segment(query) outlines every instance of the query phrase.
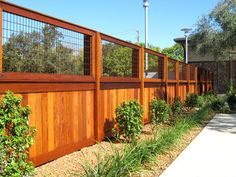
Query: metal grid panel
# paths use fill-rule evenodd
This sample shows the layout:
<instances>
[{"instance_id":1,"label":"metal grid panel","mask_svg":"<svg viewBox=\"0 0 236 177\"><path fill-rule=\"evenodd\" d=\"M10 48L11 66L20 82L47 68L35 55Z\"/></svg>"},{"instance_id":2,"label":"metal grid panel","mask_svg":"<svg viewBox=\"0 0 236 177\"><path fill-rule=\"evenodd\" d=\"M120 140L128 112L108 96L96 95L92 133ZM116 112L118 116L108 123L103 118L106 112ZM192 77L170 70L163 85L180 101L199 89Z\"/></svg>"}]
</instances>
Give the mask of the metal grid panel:
<instances>
[{"instance_id":1,"label":"metal grid panel","mask_svg":"<svg viewBox=\"0 0 236 177\"><path fill-rule=\"evenodd\" d=\"M187 72L186 65L182 63L179 63L179 80L186 80L187 78Z\"/></svg>"},{"instance_id":2,"label":"metal grid panel","mask_svg":"<svg viewBox=\"0 0 236 177\"><path fill-rule=\"evenodd\" d=\"M190 80L194 80L195 78L195 72L194 74L195 66L194 65L190 65Z\"/></svg>"},{"instance_id":3,"label":"metal grid panel","mask_svg":"<svg viewBox=\"0 0 236 177\"><path fill-rule=\"evenodd\" d=\"M138 77L138 50L128 47L111 42L110 41L102 40L102 74L103 76L124 77Z\"/></svg>"},{"instance_id":4,"label":"metal grid panel","mask_svg":"<svg viewBox=\"0 0 236 177\"><path fill-rule=\"evenodd\" d=\"M176 62L172 61L173 60L168 60L168 79L171 80L175 80L176 78L176 68L175 65L176 67Z\"/></svg>"},{"instance_id":5,"label":"metal grid panel","mask_svg":"<svg viewBox=\"0 0 236 177\"><path fill-rule=\"evenodd\" d=\"M147 57L148 59L148 69L145 68L145 78L155 78L162 79L163 77L163 67L164 59L161 57L160 56L148 53L145 52L144 61L144 67L145 65Z\"/></svg>"},{"instance_id":6,"label":"metal grid panel","mask_svg":"<svg viewBox=\"0 0 236 177\"><path fill-rule=\"evenodd\" d=\"M21 72L44 73L71 74L90 75L91 45L91 37L83 34L59 27L13 14L7 12L3 12L3 25L2 29L3 33L2 41L3 49L3 72Z\"/></svg>"}]
</instances>

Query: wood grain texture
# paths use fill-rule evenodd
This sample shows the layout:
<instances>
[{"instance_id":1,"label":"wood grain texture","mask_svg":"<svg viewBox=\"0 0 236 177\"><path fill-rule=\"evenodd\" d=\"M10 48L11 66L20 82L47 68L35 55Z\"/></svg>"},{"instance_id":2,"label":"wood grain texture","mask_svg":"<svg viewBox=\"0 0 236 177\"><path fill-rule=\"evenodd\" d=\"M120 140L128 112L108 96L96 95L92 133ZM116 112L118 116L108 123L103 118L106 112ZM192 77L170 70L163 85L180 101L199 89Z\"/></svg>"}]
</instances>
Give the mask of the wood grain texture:
<instances>
[{"instance_id":1,"label":"wood grain texture","mask_svg":"<svg viewBox=\"0 0 236 177\"><path fill-rule=\"evenodd\" d=\"M189 93L195 93L195 84L190 84L189 87Z\"/></svg>"},{"instance_id":2,"label":"wood grain texture","mask_svg":"<svg viewBox=\"0 0 236 177\"><path fill-rule=\"evenodd\" d=\"M36 127L37 133L35 138L35 142L33 146L30 150L30 157L38 166L38 157L45 159L45 161L40 161L40 163L44 163L53 158L49 154L54 154L59 148L62 152L64 147L68 147L75 144L82 144L85 142L94 138L94 91L76 91L74 92L59 92L37 93L31 93L27 94L28 104L31 108L32 113L30 116L30 125ZM60 153L57 152L57 157L61 156ZM66 153L72 152L71 150ZM41 156L45 156L44 158Z\"/></svg>"},{"instance_id":3,"label":"wood grain texture","mask_svg":"<svg viewBox=\"0 0 236 177\"><path fill-rule=\"evenodd\" d=\"M174 100L174 99L176 96L176 88L175 84L168 84L167 91L167 102L170 104L172 104Z\"/></svg>"},{"instance_id":4,"label":"wood grain texture","mask_svg":"<svg viewBox=\"0 0 236 177\"><path fill-rule=\"evenodd\" d=\"M179 96L182 102L184 103L186 99L187 93L187 84L180 84L179 87Z\"/></svg>"}]
</instances>

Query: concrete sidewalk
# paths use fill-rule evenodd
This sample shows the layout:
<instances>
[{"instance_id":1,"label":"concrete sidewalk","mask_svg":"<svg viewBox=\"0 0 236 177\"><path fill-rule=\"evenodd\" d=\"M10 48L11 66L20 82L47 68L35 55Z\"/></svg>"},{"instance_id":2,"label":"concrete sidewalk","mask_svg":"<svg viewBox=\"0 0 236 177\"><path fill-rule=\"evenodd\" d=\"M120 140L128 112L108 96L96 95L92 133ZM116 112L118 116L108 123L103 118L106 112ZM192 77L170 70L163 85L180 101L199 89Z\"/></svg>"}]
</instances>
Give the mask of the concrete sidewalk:
<instances>
[{"instance_id":1,"label":"concrete sidewalk","mask_svg":"<svg viewBox=\"0 0 236 177\"><path fill-rule=\"evenodd\" d=\"M236 177L236 114L217 114L209 123L203 130L191 143L162 174L160 177Z\"/></svg>"}]
</instances>

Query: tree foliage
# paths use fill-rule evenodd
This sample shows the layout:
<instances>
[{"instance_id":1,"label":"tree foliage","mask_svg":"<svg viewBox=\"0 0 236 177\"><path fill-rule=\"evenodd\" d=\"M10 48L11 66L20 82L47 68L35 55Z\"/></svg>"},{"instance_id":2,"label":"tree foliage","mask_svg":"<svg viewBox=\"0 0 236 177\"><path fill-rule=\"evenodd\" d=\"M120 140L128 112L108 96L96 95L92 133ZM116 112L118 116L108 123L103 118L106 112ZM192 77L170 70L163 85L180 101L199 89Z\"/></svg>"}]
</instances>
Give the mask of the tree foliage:
<instances>
[{"instance_id":1,"label":"tree foliage","mask_svg":"<svg viewBox=\"0 0 236 177\"><path fill-rule=\"evenodd\" d=\"M178 60L183 61L184 57L184 51L183 47L179 44L175 43L177 44L174 44L173 46L166 48L165 47L162 51L162 53L167 55L168 57Z\"/></svg>"},{"instance_id":2,"label":"tree foliage","mask_svg":"<svg viewBox=\"0 0 236 177\"><path fill-rule=\"evenodd\" d=\"M222 0L209 14L204 16L198 21L197 26L191 38L191 42L193 47L197 52L203 55L207 53L211 54L217 59L228 57L231 52L235 51L236 45L236 0Z\"/></svg>"},{"instance_id":3,"label":"tree foliage","mask_svg":"<svg viewBox=\"0 0 236 177\"><path fill-rule=\"evenodd\" d=\"M127 47L122 46L112 43L104 43L102 47L102 51L103 71L103 76L130 76L131 78L132 74L132 49Z\"/></svg>"}]
</instances>

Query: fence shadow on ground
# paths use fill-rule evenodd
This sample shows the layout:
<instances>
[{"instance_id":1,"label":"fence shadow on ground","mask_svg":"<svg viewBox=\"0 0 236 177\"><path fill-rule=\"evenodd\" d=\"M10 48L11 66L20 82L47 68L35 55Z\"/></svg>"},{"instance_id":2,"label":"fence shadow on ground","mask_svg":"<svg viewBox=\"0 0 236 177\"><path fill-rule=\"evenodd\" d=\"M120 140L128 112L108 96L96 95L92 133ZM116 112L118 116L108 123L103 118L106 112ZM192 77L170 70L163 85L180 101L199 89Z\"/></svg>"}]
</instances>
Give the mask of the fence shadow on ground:
<instances>
[{"instance_id":1,"label":"fence shadow on ground","mask_svg":"<svg viewBox=\"0 0 236 177\"><path fill-rule=\"evenodd\" d=\"M217 114L214 119L213 118L207 126L207 130L208 129L216 131L225 133L229 133L236 134L236 114Z\"/></svg>"}]
</instances>

